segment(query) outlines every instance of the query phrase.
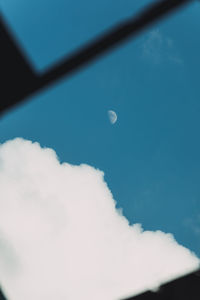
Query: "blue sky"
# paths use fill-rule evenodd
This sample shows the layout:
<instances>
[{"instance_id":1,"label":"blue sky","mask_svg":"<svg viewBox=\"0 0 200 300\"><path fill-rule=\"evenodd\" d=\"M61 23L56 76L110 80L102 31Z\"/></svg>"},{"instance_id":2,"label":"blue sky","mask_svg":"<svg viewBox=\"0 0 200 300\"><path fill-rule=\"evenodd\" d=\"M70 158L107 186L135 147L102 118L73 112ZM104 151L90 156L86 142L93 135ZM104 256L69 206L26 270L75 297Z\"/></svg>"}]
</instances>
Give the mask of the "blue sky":
<instances>
[{"instance_id":1,"label":"blue sky","mask_svg":"<svg viewBox=\"0 0 200 300\"><path fill-rule=\"evenodd\" d=\"M0 121L0 143L18 136L38 142L42 145L55 149L61 161L65 161L74 164L87 163L104 171L106 180L117 202L117 206L122 207L124 215L129 219L130 223L141 223L145 229L160 230L173 233L178 242L191 249L200 256L200 160L199 156L200 150L199 130L200 126L199 52L200 48L199 3L195 2L193 4L176 14L152 27L135 40L131 40L67 80L63 80L34 97L24 105L8 113ZM115 23L133 14L150 1L122 1L104 0L97 2L89 0L83 1L48 1L2 0L2 9L36 69L42 72L55 61ZM109 123L107 111L111 109L117 112L118 120L113 126Z\"/></svg>"}]
</instances>

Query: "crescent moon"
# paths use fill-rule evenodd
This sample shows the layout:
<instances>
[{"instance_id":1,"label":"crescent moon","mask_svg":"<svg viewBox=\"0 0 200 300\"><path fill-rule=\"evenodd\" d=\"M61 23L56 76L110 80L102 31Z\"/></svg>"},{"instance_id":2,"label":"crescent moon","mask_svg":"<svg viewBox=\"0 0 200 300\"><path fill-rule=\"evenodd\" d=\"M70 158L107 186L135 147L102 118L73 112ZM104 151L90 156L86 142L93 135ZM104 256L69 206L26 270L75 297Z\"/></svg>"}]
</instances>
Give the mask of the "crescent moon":
<instances>
[{"instance_id":1,"label":"crescent moon","mask_svg":"<svg viewBox=\"0 0 200 300\"><path fill-rule=\"evenodd\" d=\"M117 114L112 110L108 110L108 116L111 124L115 124L117 120Z\"/></svg>"}]
</instances>

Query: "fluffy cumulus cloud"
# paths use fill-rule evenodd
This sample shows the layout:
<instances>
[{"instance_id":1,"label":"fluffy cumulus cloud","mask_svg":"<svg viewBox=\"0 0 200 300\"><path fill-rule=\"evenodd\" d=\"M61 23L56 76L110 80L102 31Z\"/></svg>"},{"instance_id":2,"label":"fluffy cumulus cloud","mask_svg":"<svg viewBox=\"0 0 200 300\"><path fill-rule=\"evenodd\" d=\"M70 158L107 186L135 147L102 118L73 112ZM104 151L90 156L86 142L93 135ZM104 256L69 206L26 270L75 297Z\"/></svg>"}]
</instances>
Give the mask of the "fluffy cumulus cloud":
<instances>
[{"instance_id":1,"label":"fluffy cumulus cloud","mask_svg":"<svg viewBox=\"0 0 200 300\"><path fill-rule=\"evenodd\" d=\"M84 300L112 300L119 299L146 289L157 287L161 283L198 268L199 259L187 249L177 243L171 234L166 234L160 231L143 231L139 224L130 226L126 218L116 209L113 197L104 180L104 173L87 165L74 166L66 163L60 164L54 151L50 149L42 149L39 144L21 139L15 139L0 146L0 282L9 300Z\"/></svg>"}]
</instances>

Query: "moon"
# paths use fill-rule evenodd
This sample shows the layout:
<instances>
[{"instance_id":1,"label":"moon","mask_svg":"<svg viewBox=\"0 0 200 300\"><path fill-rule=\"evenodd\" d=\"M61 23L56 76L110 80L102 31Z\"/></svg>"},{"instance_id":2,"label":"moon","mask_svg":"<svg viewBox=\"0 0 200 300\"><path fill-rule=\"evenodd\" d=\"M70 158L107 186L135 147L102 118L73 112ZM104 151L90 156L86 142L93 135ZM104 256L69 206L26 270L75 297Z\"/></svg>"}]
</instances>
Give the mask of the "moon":
<instances>
[{"instance_id":1,"label":"moon","mask_svg":"<svg viewBox=\"0 0 200 300\"><path fill-rule=\"evenodd\" d=\"M108 117L111 124L115 124L117 120L117 116L116 112L112 110L108 110Z\"/></svg>"}]
</instances>

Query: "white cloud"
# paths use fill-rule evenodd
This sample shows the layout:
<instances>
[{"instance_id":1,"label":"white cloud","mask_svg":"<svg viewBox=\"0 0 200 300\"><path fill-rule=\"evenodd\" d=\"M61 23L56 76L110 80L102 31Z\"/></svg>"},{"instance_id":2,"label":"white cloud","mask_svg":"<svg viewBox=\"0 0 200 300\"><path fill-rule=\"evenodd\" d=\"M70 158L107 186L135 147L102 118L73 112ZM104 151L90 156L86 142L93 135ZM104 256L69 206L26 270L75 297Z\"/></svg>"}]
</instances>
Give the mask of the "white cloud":
<instances>
[{"instance_id":1,"label":"white cloud","mask_svg":"<svg viewBox=\"0 0 200 300\"><path fill-rule=\"evenodd\" d=\"M183 225L192 231L193 234L200 236L200 214L195 215L197 216L193 216L193 218L188 218L183 221Z\"/></svg>"},{"instance_id":2,"label":"white cloud","mask_svg":"<svg viewBox=\"0 0 200 300\"><path fill-rule=\"evenodd\" d=\"M183 61L177 51L174 41L170 38L162 34L160 30L156 29L151 31L143 41L142 46L142 55L153 63L158 64L165 62L170 62L178 65L182 65Z\"/></svg>"},{"instance_id":3,"label":"white cloud","mask_svg":"<svg viewBox=\"0 0 200 300\"><path fill-rule=\"evenodd\" d=\"M145 289L157 287L160 283L196 269L199 264L198 258L188 250L177 243L171 234L166 234L160 231L143 231L140 225L130 226L126 218L115 207L115 202L103 178L103 172L87 165L73 166L66 163L60 164L54 151L50 149L42 149L39 144L21 139L15 139L0 146L0 189L1 193L0 204L0 281L9 300L84 300L110 300L119 299L131 294L137 293Z\"/></svg>"}]
</instances>

